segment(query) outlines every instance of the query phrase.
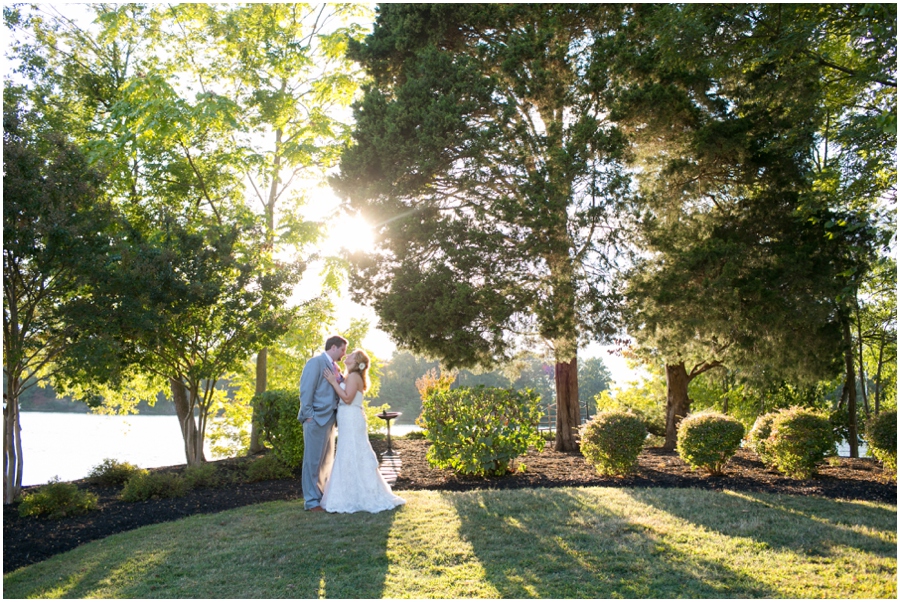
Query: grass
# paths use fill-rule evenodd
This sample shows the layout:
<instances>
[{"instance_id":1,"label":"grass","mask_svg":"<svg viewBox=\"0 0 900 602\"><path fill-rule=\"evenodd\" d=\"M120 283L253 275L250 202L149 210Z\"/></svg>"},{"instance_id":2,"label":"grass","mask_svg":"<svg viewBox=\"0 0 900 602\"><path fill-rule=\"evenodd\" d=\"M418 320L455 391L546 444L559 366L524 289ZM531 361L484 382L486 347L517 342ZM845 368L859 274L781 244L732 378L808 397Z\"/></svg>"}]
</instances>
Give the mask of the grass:
<instances>
[{"instance_id":1,"label":"grass","mask_svg":"<svg viewBox=\"0 0 900 602\"><path fill-rule=\"evenodd\" d=\"M897 598L897 513L894 505L804 497L679 489L566 488L456 493L420 491L402 493L408 505L384 514L335 515L304 512L302 502L274 502L142 528L92 543L4 576L4 598L100 597L105 598L631 598Z\"/></svg>"}]
</instances>

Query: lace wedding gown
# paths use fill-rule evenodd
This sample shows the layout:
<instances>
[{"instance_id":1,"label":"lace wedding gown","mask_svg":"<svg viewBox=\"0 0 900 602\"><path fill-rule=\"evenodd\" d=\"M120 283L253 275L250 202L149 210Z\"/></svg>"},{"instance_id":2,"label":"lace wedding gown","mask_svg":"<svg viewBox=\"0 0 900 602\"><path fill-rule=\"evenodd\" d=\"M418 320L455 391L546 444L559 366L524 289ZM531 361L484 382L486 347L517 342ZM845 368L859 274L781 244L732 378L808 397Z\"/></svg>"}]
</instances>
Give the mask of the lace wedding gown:
<instances>
[{"instance_id":1,"label":"lace wedding gown","mask_svg":"<svg viewBox=\"0 0 900 602\"><path fill-rule=\"evenodd\" d=\"M377 512L390 509L405 503L403 499L393 494L378 469L378 460L368 440L366 419L362 407L363 392L358 392L350 405L340 400L337 415L338 439L332 472L327 482L320 502L323 509L329 512L351 513L360 511Z\"/></svg>"}]
</instances>

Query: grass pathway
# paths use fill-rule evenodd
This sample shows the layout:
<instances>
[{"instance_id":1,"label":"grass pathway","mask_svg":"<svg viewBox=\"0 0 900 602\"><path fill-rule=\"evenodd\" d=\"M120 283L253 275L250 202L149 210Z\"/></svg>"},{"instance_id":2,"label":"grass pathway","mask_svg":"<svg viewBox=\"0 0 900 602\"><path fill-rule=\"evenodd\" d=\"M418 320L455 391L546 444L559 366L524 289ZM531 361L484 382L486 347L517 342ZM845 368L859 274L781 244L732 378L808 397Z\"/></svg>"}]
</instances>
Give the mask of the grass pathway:
<instances>
[{"instance_id":1,"label":"grass pathway","mask_svg":"<svg viewBox=\"0 0 900 602\"><path fill-rule=\"evenodd\" d=\"M893 505L792 496L675 489L565 488L454 493L425 491L403 492L408 505L388 513L343 515L303 512L302 502L274 502L142 528L98 541L4 576L4 598L102 597L107 598L533 598L723 598L897 598L897 513Z\"/></svg>"}]
</instances>

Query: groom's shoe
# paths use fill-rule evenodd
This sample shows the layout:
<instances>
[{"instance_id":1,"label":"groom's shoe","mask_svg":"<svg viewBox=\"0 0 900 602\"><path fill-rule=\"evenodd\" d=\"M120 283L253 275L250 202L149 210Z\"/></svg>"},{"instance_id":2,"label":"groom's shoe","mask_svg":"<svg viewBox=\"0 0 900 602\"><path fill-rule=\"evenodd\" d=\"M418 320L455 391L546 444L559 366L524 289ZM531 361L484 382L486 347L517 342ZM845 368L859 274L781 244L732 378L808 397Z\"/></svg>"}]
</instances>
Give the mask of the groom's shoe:
<instances>
[{"instance_id":1,"label":"groom's shoe","mask_svg":"<svg viewBox=\"0 0 900 602\"><path fill-rule=\"evenodd\" d=\"M314 506L316 507L309 508L308 511L317 512L322 512L325 510L320 506Z\"/></svg>"}]
</instances>

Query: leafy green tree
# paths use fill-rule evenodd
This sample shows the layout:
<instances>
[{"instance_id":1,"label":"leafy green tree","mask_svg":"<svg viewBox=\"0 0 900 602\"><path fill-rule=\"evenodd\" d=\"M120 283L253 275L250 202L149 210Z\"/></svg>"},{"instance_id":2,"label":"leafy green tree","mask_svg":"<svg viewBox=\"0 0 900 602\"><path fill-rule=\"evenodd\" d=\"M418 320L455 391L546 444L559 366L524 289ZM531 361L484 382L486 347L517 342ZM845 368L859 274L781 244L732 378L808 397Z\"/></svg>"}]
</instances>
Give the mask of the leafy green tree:
<instances>
[{"instance_id":1,"label":"leafy green tree","mask_svg":"<svg viewBox=\"0 0 900 602\"><path fill-rule=\"evenodd\" d=\"M287 330L294 312L283 307L303 267L274 261L268 248L265 221L246 207L242 193L241 150L233 136L240 107L216 91L194 90L178 78L177 55L162 53L166 21L158 12L140 5L94 6L97 19L90 31L63 17L32 20L30 44L17 47L25 75L44 75L30 89L30 100L39 106L66 105L81 125L68 133L90 149L92 159L109 173L105 190L127 217L128 229L115 259L92 284L91 295L81 299L82 314L78 323L85 335L76 344L82 358L64 365L68 379L86 390L106 379L117 387L123 376L135 371L162 379L170 388L179 418L189 465L202 461L206 421L216 399L225 396L217 382L236 369L243 358ZM108 308L107 313L98 316L97 307Z\"/></svg>"},{"instance_id":2,"label":"leafy green tree","mask_svg":"<svg viewBox=\"0 0 900 602\"><path fill-rule=\"evenodd\" d=\"M349 135L349 126L341 121L340 112L348 106L359 86L358 69L345 57L348 40L363 35L361 21L370 19L370 10L365 5L251 4L235 5L179 4L160 11L163 22L172 25L167 47L172 51L180 70L191 73L200 91L225 96L237 107L232 135L239 150L237 167L251 191L247 201L261 210L266 219L267 245L274 255L288 253L304 260L310 260L308 246L320 239L325 224L309 222L303 215L303 209L313 200L306 191L324 178L326 171L332 167ZM257 352L255 371L256 393L267 390L269 348ZM250 452L261 450L255 421L252 422ZM313 302L309 316L313 319L321 305ZM273 354L293 353L276 345ZM329 263L330 269L341 269L334 263Z\"/></svg>"},{"instance_id":3,"label":"leafy green tree","mask_svg":"<svg viewBox=\"0 0 900 602\"><path fill-rule=\"evenodd\" d=\"M43 379L53 377L63 356L80 334L71 321L91 273L101 269L114 237L115 213L102 196L103 177L89 166L84 154L60 136L40 131L40 116L23 110L19 91L7 83L4 93L3 166L3 356L4 394L4 504L12 503L21 490L24 463L19 412L21 395Z\"/></svg>"},{"instance_id":4,"label":"leafy green tree","mask_svg":"<svg viewBox=\"0 0 900 602\"><path fill-rule=\"evenodd\" d=\"M603 391L609 389L612 382L612 377L602 358L588 358L579 361L579 395L581 403L585 408L586 412L585 418L589 418L597 412L595 398Z\"/></svg>"},{"instance_id":5,"label":"leafy green tree","mask_svg":"<svg viewBox=\"0 0 900 602\"><path fill-rule=\"evenodd\" d=\"M767 5L716 6L641 6L623 35L648 42L641 55L625 54L617 87L620 116L639 147L649 214L645 217L641 244L651 252L630 281L628 321L634 337L665 360L669 385L667 447L674 447L676 422L689 411L688 383L703 372L720 366L743 367L745 376L765 379L830 377L841 346L847 344L845 311L841 303L873 255L877 236L871 214L826 196L817 185L813 154L822 146L820 133L828 121L827 45L837 20L828 9L813 14L803 7Z\"/></svg>"},{"instance_id":6,"label":"leafy green tree","mask_svg":"<svg viewBox=\"0 0 900 602\"><path fill-rule=\"evenodd\" d=\"M889 407L896 407L897 391L897 354L896 261L887 257L875 265L869 276L863 283L860 298L860 309L857 313L860 338L863 344L862 356L864 363L860 374L869 374L872 379L872 412L878 415L886 402Z\"/></svg>"},{"instance_id":7,"label":"leafy green tree","mask_svg":"<svg viewBox=\"0 0 900 602\"><path fill-rule=\"evenodd\" d=\"M373 34L349 50L372 78L355 110L354 144L344 152L334 186L353 208L379 227L380 243L369 255L353 257L359 294L373 303L383 327L403 348L440 358L447 367L488 367L514 356L522 347L542 340L553 348L558 409L556 450L574 450L580 421L576 349L584 339L602 339L612 333L610 275L622 253L613 249L623 224L620 208L629 197L628 178L621 165L628 148L604 101L607 41L621 20L620 8L604 5L386 5L380 6Z\"/></svg>"}]
</instances>

